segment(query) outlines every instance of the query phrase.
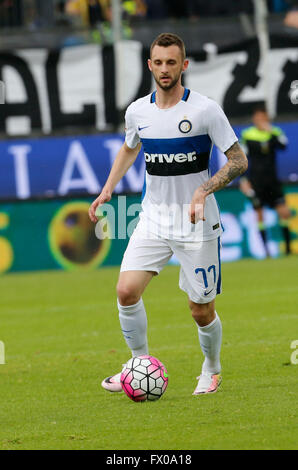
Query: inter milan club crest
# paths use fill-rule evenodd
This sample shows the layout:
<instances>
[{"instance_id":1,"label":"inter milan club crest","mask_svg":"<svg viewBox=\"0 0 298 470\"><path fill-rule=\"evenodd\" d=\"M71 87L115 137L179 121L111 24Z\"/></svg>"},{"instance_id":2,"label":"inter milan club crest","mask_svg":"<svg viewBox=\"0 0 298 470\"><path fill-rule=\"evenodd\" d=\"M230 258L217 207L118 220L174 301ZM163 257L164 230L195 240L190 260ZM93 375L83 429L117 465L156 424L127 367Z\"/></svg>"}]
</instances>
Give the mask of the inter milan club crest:
<instances>
[{"instance_id":1,"label":"inter milan club crest","mask_svg":"<svg viewBox=\"0 0 298 470\"><path fill-rule=\"evenodd\" d=\"M192 125L190 121L186 119L180 121L179 126L178 125L180 131L183 133L187 133L191 131L192 127Z\"/></svg>"}]
</instances>

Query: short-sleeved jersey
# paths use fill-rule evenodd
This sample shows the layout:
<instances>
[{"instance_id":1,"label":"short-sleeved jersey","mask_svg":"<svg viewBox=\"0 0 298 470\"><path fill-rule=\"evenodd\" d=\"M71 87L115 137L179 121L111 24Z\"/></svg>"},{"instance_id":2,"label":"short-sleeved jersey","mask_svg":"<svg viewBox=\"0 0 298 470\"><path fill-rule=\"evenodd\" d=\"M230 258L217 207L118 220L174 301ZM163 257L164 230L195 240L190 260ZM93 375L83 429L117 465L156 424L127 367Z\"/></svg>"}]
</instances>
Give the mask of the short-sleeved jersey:
<instances>
[{"instance_id":1,"label":"short-sleeved jersey","mask_svg":"<svg viewBox=\"0 0 298 470\"><path fill-rule=\"evenodd\" d=\"M125 118L126 122L126 143L130 148L134 148L141 142L143 147L146 165L146 170L142 204L142 210L140 217L147 231L158 235L163 238L169 238L187 242L209 240L218 237L222 231L218 206L214 194L207 196L205 203L205 221L200 221L196 224L191 224L188 213L191 201L195 190L210 178L209 161L213 143L224 153L238 140L226 116L220 106L212 100L196 92L185 89L183 97L175 106L167 109L160 109L156 104L155 100L156 92L139 99L131 104L127 109Z\"/></svg>"}]
</instances>

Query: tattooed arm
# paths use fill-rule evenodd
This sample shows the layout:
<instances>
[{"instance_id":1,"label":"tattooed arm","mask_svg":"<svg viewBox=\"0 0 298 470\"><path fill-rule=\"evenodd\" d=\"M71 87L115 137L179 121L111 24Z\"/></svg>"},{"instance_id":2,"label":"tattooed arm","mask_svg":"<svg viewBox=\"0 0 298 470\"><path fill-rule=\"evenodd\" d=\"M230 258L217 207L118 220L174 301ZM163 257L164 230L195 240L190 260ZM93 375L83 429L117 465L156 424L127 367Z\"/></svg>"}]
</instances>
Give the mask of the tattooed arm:
<instances>
[{"instance_id":1,"label":"tattooed arm","mask_svg":"<svg viewBox=\"0 0 298 470\"><path fill-rule=\"evenodd\" d=\"M245 155L238 142L237 142L225 152L228 160L226 164L207 181L197 188L193 196L189 212L191 223L195 223L201 220L205 220L204 215L204 210L205 200L208 195L222 189L238 176L244 173L247 169L248 163Z\"/></svg>"}]
</instances>

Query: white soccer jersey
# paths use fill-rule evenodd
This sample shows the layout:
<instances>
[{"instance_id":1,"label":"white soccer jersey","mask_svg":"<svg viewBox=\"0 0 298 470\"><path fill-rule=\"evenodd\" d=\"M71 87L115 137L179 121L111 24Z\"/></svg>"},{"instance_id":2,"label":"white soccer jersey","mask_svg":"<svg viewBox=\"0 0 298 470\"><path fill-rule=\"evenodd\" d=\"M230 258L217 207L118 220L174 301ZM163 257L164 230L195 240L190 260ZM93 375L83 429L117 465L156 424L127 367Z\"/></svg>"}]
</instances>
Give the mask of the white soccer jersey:
<instances>
[{"instance_id":1,"label":"white soccer jersey","mask_svg":"<svg viewBox=\"0 0 298 470\"><path fill-rule=\"evenodd\" d=\"M185 88L182 100L172 107L167 109L159 109L155 101L156 92L139 99L131 104L127 109L125 118L126 122L126 136L125 140L128 147L133 148L140 142L143 146L146 164L146 171L140 220L142 227L146 227L146 232L155 234L163 238L184 241L197 241L210 240L219 236L222 232L218 206L213 193L206 198L205 209L205 221L200 221L196 224L191 224L188 215L188 211L195 189L210 178L209 167L209 160L214 144L224 153L238 140L221 107L214 101L198 93Z\"/></svg>"}]
</instances>

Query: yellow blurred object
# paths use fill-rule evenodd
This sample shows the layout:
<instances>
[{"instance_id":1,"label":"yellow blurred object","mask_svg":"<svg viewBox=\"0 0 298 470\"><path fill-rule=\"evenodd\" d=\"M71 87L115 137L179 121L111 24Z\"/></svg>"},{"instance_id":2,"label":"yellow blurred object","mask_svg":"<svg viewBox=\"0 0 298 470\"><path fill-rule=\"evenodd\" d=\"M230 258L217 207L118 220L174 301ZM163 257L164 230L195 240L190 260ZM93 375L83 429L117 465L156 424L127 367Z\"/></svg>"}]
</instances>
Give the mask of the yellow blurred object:
<instances>
[{"instance_id":1,"label":"yellow blurred object","mask_svg":"<svg viewBox=\"0 0 298 470\"><path fill-rule=\"evenodd\" d=\"M9 225L9 215L7 213L1 212L0 215L0 229L4 229L8 227Z\"/></svg>"},{"instance_id":2,"label":"yellow blurred object","mask_svg":"<svg viewBox=\"0 0 298 470\"><path fill-rule=\"evenodd\" d=\"M288 207L297 215L294 215L290 218L289 223L289 227L291 232L294 232L297 236L298 238L298 193L287 193L286 196L286 200Z\"/></svg>"},{"instance_id":3,"label":"yellow blurred object","mask_svg":"<svg viewBox=\"0 0 298 470\"><path fill-rule=\"evenodd\" d=\"M147 11L147 7L143 0L123 0L122 4L123 6L124 11L125 11L131 16L145 16Z\"/></svg>"},{"instance_id":4,"label":"yellow blurred object","mask_svg":"<svg viewBox=\"0 0 298 470\"><path fill-rule=\"evenodd\" d=\"M70 15L80 15L81 17L83 26L88 27L90 26L89 8L89 4L90 0L69 0L66 4L66 13ZM98 3L101 7L105 20L110 21L110 0L93 0L93 3Z\"/></svg>"},{"instance_id":5,"label":"yellow blurred object","mask_svg":"<svg viewBox=\"0 0 298 470\"><path fill-rule=\"evenodd\" d=\"M0 237L0 251L1 255L0 260L0 273L3 273L9 270L13 263L14 256L13 251L12 245L11 244L8 240L3 237Z\"/></svg>"}]
</instances>

